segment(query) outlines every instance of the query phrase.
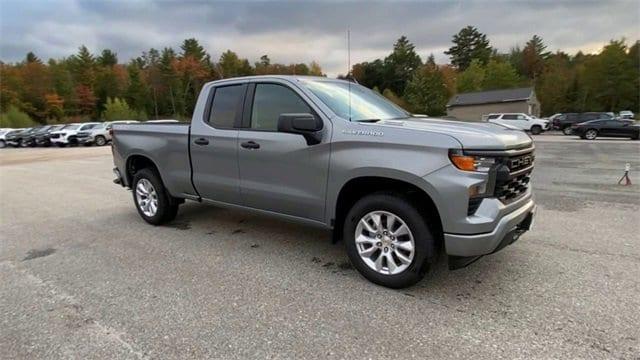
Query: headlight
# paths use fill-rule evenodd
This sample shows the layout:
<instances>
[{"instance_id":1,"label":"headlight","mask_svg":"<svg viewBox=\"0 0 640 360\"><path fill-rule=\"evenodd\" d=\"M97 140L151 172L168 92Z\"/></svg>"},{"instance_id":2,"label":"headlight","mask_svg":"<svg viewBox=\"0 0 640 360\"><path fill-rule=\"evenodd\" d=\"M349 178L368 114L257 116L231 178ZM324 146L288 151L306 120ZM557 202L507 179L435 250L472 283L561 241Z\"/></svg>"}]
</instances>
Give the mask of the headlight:
<instances>
[{"instance_id":1,"label":"headlight","mask_svg":"<svg viewBox=\"0 0 640 360\"><path fill-rule=\"evenodd\" d=\"M449 157L451 161L458 169L466 171L481 172L485 173L489 172L490 168L495 164L495 158L478 156L469 155L465 155L461 150L450 150Z\"/></svg>"}]
</instances>

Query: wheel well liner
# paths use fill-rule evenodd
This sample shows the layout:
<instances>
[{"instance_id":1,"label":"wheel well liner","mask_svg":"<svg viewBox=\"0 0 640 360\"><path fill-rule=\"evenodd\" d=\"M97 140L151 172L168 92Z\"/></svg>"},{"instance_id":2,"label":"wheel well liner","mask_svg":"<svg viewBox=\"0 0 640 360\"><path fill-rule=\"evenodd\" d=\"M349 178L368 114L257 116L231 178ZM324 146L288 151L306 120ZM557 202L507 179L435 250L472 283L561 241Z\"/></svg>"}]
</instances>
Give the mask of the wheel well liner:
<instances>
[{"instance_id":1,"label":"wheel well liner","mask_svg":"<svg viewBox=\"0 0 640 360\"><path fill-rule=\"evenodd\" d=\"M155 170L155 171L159 173L159 170L156 164L149 158L143 155L132 155L127 159L126 164L126 175L127 183L130 187L133 179L134 174L138 171L145 168L151 168Z\"/></svg>"}]
</instances>

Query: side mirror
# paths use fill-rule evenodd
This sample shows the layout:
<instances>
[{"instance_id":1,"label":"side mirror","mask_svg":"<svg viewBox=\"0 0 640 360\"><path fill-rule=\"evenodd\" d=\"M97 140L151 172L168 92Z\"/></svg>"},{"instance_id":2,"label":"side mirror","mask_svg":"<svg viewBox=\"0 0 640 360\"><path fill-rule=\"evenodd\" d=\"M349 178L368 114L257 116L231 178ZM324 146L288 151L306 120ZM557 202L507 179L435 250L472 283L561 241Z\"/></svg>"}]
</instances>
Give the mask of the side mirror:
<instances>
[{"instance_id":1,"label":"side mirror","mask_svg":"<svg viewBox=\"0 0 640 360\"><path fill-rule=\"evenodd\" d=\"M278 131L280 132L296 134L302 135L305 139L308 145L314 145L320 143L322 139L322 135L321 131L323 127L322 120L308 113L289 113L287 114L281 114L278 119Z\"/></svg>"}]
</instances>

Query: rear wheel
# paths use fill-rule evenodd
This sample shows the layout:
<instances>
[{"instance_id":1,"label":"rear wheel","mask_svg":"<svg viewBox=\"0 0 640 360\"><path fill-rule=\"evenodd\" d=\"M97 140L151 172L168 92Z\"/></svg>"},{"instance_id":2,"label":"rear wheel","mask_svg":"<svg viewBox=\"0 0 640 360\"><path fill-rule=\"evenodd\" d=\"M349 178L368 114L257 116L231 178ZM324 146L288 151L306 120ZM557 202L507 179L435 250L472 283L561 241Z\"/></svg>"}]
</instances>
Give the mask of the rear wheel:
<instances>
[{"instance_id":1,"label":"rear wheel","mask_svg":"<svg viewBox=\"0 0 640 360\"><path fill-rule=\"evenodd\" d=\"M94 141L96 146L104 146L106 144L106 140L104 136L100 135L99 135L95 137Z\"/></svg>"},{"instance_id":2,"label":"rear wheel","mask_svg":"<svg viewBox=\"0 0 640 360\"><path fill-rule=\"evenodd\" d=\"M566 135L572 135L573 133L573 131L571 127L570 126L566 126L566 127L562 129L563 134Z\"/></svg>"},{"instance_id":3,"label":"rear wheel","mask_svg":"<svg viewBox=\"0 0 640 360\"><path fill-rule=\"evenodd\" d=\"M594 129L590 129L586 131L584 135L584 138L588 140L593 140L597 138L598 132L598 131Z\"/></svg>"},{"instance_id":4,"label":"rear wheel","mask_svg":"<svg viewBox=\"0 0 640 360\"><path fill-rule=\"evenodd\" d=\"M4 140L0 140L0 148L5 148L6 146L6 142Z\"/></svg>"},{"instance_id":5,"label":"rear wheel","mask_svg":"<svg viewBox=\"0 0 640 360\"><path fill-rule=\"evenodd\" d=\"M141 217L147 222L154 225L159 225L173 220L177 214L179 204L178 199L173 198L167 191L162 182L158 173L154 169L145 168L135 173L132 181L133 197L134 203Z\"/></svg>"},{"instance_id":6,"label":"rear wheel","mask_svg":"<svg viewBox=\"0 0 640 360\"><path fill-rule=\"evenodd\" d=\"M423 278L435 253L434 239L424 217L420 212L404 195L384 192L366 196L359 200L352 208L345 219L343 237L348 255L352 264L367 279L377 284L392 288L401 288L411 286Z\"/></svg>"},{"instance_id":7,"label":"rear wheel","mask_svg":"<svg viewBox=\"0 0 640 360\"><path fill-rule=\"evenodd\" d=\"M534 135L540 135L538 134L542 133L542 127L538 125L535 125L531 127L531 133Z\"/></svg>"}]
</instances>

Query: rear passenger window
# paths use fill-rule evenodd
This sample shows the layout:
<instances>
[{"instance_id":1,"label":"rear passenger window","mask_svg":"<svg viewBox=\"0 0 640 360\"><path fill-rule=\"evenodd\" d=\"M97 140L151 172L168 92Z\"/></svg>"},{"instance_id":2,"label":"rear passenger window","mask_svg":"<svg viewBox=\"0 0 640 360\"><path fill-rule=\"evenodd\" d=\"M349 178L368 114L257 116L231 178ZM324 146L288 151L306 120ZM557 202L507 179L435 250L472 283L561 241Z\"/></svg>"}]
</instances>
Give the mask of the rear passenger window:
<instances>
[{"instance_id":1,"label":"rear passenger window","mask_svg":"<svg viewBox=\"0 0 640 360\"><path fill-rule=\"evenodd\" d=\"M489 115L487 119L489 120L496 119L500 116L498 115Z\"/></svg>"},{"instance_id":2,"label":"rear passenger window","mask_svg":"<svg viewBox=\"0 0 640 360\"><path fill-rule=\"evenodd\" d=\"M505 120L515 120L519 117L516 115L510 114L506 114L502 116L502 119Z\"/></svg>"},{"instance_id":3,"label":"rear passenger window","mask_svg":"<svg viewBox=\"0 0 640 360\"><path fill-rule=\"evenodd\" d=\"M234 127L235 119L241 108L241 104L244 96L245 88L244 83L239 85L235 85L220 87L216 88L214 94L208 121L213 127L220 128L230 128Z\"/></svg>"},{"instance_id":4,"label":"rear passenger window","mask_svg":"<svg viewBox=\"0 0 640 360\"><path fill-rule=\"evenodd\" d=\"M277 124L279 116L284 113L310 113L312 112L308 105L293 91L287 87L275 84L256 84L251 117L251 129L270 130L274 131L277 130Z\"/></svg>"}]
</instances>

